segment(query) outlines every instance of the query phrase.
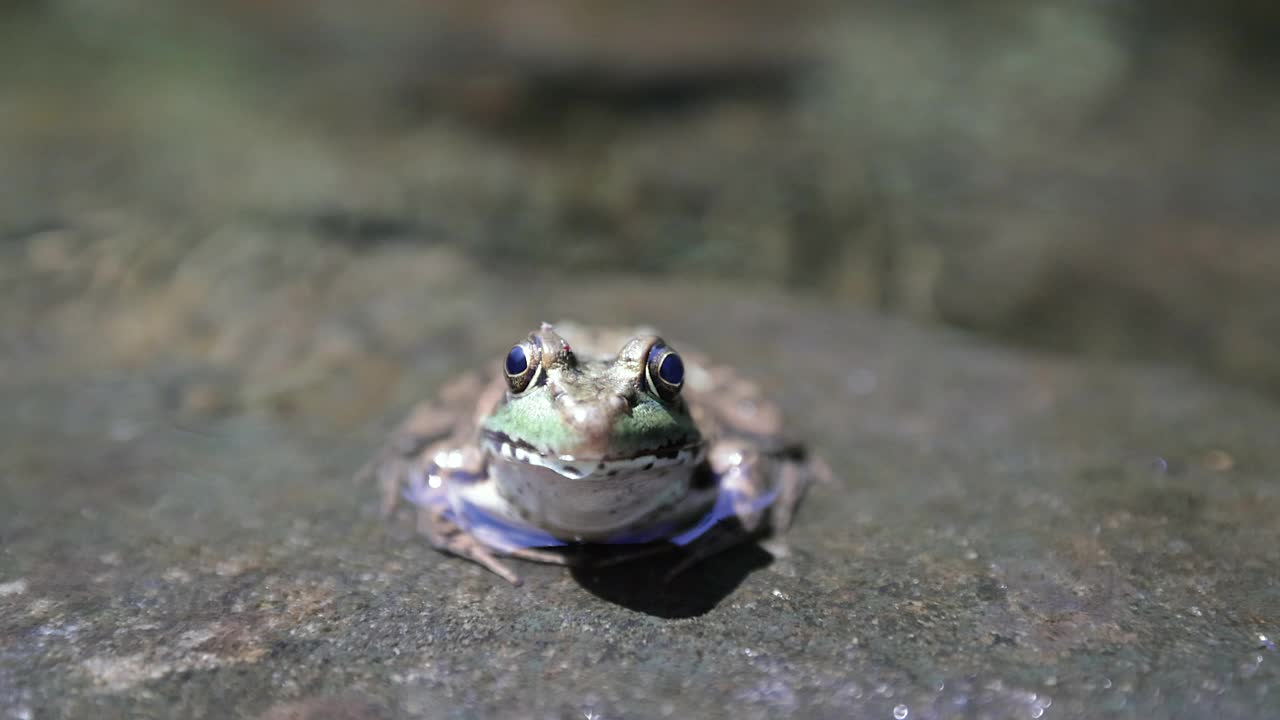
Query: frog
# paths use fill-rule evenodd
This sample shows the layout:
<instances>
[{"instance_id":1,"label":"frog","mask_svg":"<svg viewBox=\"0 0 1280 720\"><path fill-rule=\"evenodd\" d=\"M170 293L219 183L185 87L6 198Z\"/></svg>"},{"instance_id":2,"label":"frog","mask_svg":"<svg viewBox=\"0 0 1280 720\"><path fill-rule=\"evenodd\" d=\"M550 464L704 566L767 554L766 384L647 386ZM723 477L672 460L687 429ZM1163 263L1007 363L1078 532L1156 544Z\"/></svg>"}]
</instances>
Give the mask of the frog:
<instances>
[{"instance_id":1,"label":"frog","mask_svg":"<svg viewBox=\"0 0 1280 720\"><path fill-rule=\"evenodd\" d=\"M475 562L515 585L523 583L509 559L567 565L582 563L584 546L607 550L594 561L605 566L681 547L685 552L666 574L668 580L709 558L746 541L785 533L810 483L832 478L828 465L785 434L779 406L765 398L758 384L696 352L682 353L650 327L616 328L545 322L515 343L491 372L469 372L444 387L437 397L419 402L356 477L377 483L381 515L390 516L407 503L416 516L416 529L434 548Z\"/></svg>"}]
</instances>

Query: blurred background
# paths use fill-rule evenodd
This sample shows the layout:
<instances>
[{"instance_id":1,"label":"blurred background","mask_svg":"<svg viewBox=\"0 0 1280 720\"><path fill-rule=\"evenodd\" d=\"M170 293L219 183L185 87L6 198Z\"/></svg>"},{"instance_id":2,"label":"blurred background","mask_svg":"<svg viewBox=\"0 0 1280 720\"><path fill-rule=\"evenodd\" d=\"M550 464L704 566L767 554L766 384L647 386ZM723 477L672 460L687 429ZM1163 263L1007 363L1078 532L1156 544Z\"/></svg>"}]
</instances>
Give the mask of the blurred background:
<instances>
[{"instance_id":1,"label":"blurred background","mask_svg":"<svg viewBox=\"0 0 1280 720\"><path fill-rule=\"evenodd\" d=\"M1280 416L1280 3L1257 0L970 0L627 2L612 0L0 0L0 717L440 717L439 706L477 717L1051 717L1265 717L1279 683L1280 531L1274 431ZM376 493L348 482L414 402L501 355L539 321L568 317L589 323L652 323L680 349L696 347L764 385L791 421L787 430L829 461L841 483L815 489L778 557L752 547L677 587L625 566L614 579L525 563L521 590L415 540L413 518L378 519Z\"/></svg>"},{"instance_id":2,"label":"blurred background","mask_svg":"<svg viewBox=\"0 0 1280 720\"><path fill-rule=\"evenodd\" d=\"M162 354L209 375L245 369L275 398L304 380L280 380L280 369L383 375L363 350L379 343L420 351L399 317L429 311L459 334L495 313L467 302L485 282L597 282L607 277L716 283L730 292L763 286L971 330L1011 343L1106 358L1187 366L1273 394L1280 392L1280 77L1280 9L1261 0L1200 3L1175 0L909 2L595 2L251 0L118 1L10 0L0 12L0 327L10 370L60 344L92 337L92 348L62 353L59 362L136 366ZM409 289L374 321L317 327L317 317L338 318L372 286ZM227 404L214 379L177 401L208 412Z\"/></svg>"}]
</instances>

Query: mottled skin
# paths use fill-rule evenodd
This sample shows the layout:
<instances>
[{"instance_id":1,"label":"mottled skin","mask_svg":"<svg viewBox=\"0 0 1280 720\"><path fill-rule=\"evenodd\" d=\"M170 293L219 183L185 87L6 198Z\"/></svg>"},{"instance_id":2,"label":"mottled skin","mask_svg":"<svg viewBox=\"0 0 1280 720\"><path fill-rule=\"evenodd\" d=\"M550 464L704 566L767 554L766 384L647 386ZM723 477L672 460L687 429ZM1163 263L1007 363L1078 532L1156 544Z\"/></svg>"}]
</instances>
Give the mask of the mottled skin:
<instances>
[{"instance_id":1,"label":"mottled skin","mask_svg":"<svg viewBox=\"0 0 1280 720\"><path fill-rule=\"evenodd\" d=\"M416 506L419 530L436 548L476 561L515 584L521 581L499 555L567 565L580 555L563 549L582 543L617 545L612 562L678 546L689 547L688 556L671 571L672 576L707 557L765 531L784 532L809 481L830 474L825 465L782 439L779 411L760 396L757 386L697 356L677 353L653 332L598 329L563 324L544 325L515 348L505 367L487 381L472 373L444 388L439 399L421 403L360 475L376 477L382 490L382 511L390 514L404 498Z\"/></svg>"}]
</instances>

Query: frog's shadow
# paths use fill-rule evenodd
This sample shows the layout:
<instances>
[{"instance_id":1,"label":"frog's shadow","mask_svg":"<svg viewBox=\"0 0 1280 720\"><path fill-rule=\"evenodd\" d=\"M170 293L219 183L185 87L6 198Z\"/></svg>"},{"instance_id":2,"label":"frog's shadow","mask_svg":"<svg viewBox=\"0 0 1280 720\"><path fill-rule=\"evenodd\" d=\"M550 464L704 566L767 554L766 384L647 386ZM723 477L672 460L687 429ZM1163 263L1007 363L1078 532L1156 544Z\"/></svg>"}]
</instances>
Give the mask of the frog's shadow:
<instances>
[{"instance_id":1,"label":"frog's shadow","mask_svg":"<svg viewBox=\"0 0 1280 720\"><path fill-rule=\"evenodd\" d=\"M770 564L774 557L753 541L747 541L708 558L668 579L668 575L688 554L682 550L673 550L612 565L601 565L590 561L570 567L571 575L582 588L599 598L623 607L657 617L671 619L696 617L709 612L738 587L749 574Z\"/></svg>"}]
</instances>

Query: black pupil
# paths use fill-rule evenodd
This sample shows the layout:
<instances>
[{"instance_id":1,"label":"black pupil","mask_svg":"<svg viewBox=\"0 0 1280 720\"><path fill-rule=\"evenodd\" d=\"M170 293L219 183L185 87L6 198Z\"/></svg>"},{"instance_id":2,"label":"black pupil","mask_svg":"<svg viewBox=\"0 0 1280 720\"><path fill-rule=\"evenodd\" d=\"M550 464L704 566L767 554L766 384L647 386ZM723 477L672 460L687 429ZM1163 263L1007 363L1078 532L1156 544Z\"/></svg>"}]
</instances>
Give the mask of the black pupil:
<instances>
[{"instance_id":1,"label":"black pupil","mask_svg":"<svg viewBox=\"0 0 1280 720\"><path fill-rule=\"evenodd\" d=\"M665 382L671 385L680 385L683 380L684 369L682 361L678 355L674 353L669 353L664 357L659 368L659 376Z\"/></svg>"},{"instance_id":2,"label":"black pupil","mask_svg":"<svg viewBox=\"0 0 1280 720\"><path fill-rule=\"evenodd\" d=\"M528 360L525 352L522 346L516 345L509 352L505 362L505 369L507 374L515 376L524 373L528 368Z\"/></svg>"}]
</instances>

